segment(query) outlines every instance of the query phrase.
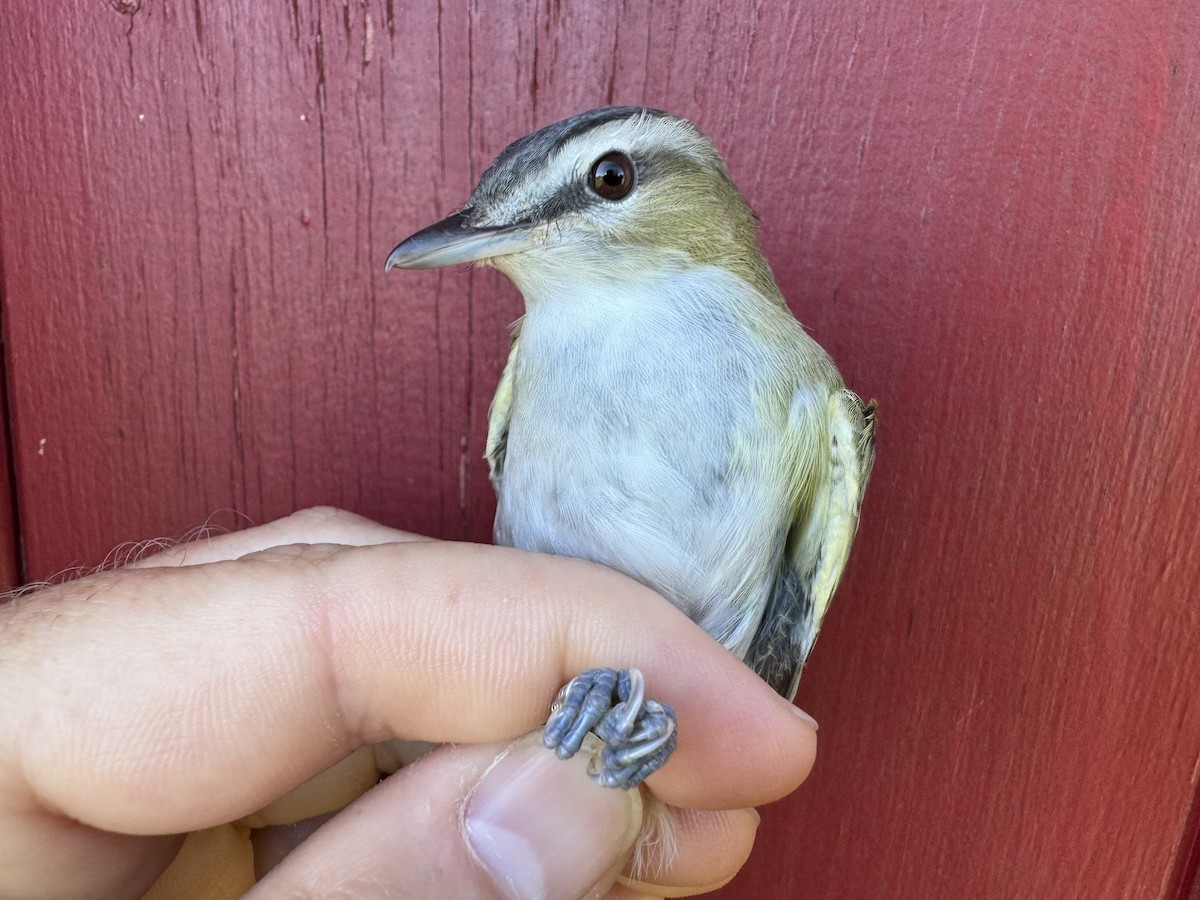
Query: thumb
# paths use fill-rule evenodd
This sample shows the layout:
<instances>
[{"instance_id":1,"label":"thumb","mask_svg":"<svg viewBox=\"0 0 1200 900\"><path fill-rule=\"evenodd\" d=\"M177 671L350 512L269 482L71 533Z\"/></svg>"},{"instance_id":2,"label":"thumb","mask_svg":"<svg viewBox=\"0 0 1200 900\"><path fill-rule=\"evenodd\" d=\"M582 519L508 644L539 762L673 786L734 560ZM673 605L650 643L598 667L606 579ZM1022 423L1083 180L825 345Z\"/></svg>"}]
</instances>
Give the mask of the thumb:
<instances>
[{"instance_id":1,"label":"thumb","mask_svg":"<svg viewBox=\"0 0 1200 900\"><path fill-rule=\"evenodd\" d=\"M590 753L581 753L566 762L541 746L539 731L504 749L494 745L443 746L382 782L321 827L263 879L247 897L350 895L357 897L390 896L453 896L467 898L574 898L603 893L621 871L641 826L641 793L603 788L593 783L585 772Z\"/></svg>"}]
</instances>

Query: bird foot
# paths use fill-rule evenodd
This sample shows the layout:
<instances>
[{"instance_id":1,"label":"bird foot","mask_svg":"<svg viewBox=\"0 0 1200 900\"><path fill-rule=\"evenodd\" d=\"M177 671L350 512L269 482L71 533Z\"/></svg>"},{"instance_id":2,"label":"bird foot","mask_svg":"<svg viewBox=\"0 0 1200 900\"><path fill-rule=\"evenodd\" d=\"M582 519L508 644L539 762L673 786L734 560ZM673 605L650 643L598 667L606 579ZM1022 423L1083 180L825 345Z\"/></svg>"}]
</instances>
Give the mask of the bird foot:
<instances>
[{"instance_id":1,"label":"bird foot","mask_svg":"<svg viewBox=\"0 0 1200 900\"><path fill-rule=\"evenodd\" d=\"M601 668L584 671L563 687L551 708L551 714L543 732L543 743L561 758L569 759L579 750L585 736L590 730L604 741L606 746L589 764L589 776L605 787L632 789L664 765L676 746L676 716L671 706L644 697L644 678L638 670Z\"/></svg>"}]
</instances>

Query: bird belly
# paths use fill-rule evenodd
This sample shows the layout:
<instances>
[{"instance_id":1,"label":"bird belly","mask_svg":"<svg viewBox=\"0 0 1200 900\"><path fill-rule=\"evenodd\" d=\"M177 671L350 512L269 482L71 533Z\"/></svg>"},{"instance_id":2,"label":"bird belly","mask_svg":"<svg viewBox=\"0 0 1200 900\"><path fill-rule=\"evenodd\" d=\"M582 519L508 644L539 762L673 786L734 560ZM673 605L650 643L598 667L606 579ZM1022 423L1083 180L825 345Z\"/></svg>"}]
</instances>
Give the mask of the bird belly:
<instances>
[{"instance_id":1,"label":"bird belly","mask_svg":"<svg viewBox=\"0 0 1200 900\"><path fill-rule=\"evenodd\" d=\"M773 465L770 431L756 414L754 357L729 336L728 327L691 328L684 343L677 330L631 326L555 333L547 346L529 345L541 337L528 321L521 337L503 477L498 482L496 541L524 549L588 559L613 567L659 591L731 651L744 657L764 608L781 555L788 522L787 491ZM747 442L762 445L745 453Z\"/></svg>"}]
</instances>

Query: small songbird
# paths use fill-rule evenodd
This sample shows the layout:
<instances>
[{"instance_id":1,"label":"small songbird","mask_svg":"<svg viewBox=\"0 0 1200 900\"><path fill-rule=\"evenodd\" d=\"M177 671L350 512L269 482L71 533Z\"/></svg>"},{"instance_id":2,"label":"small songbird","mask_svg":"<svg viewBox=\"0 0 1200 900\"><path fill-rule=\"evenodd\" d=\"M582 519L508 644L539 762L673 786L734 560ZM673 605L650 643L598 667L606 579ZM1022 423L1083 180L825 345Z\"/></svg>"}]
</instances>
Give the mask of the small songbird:
<instances>
[{"instance_id":1,"label":"small songbird","mask_svg":"<svg viewBox=\"0 0 1200 900\"><path fill-rule=\"evenodd\" d=\"M850 551L874 454L874 408L846 388L835 364L790 313L756 239L757 221L712 144L689 122L658 110L616 106L584 112L525 136L507 147L486 171L463 210L411 236L390 253L385 268L425 268L472 262L495 266L516 284L527 312L514 327L511 348L490 412L486 454L498 496L495 542L534 551L584 558L611 566L657 590L762 676L779 693L791 700ZM663 764L676 743L671 707L647 699L637 670L597 669L568 683L545 730L546 743L568 757L591 729L608 744L594 774L604 784L630 788Z\"/></svg>"}]
</instances>

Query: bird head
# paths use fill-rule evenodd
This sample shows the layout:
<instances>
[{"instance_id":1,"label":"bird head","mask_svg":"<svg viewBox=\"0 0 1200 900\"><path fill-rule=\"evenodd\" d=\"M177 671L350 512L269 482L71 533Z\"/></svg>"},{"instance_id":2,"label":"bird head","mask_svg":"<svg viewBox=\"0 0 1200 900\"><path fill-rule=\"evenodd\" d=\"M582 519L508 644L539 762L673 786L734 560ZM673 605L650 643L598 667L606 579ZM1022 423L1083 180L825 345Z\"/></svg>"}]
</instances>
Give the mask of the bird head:
<instances>
[{"instance_id":1,"label":"bird head","mask_svg":"<svg viewBox=\"0 0 1200 900\"><path fill-rule=\"evenodd\" d=\"M385 268L436 268L465 262L495 266L513 281L529 301L584 281L598 283L647 278L704 265L718 265L733 272L768 297L779 295L757 241L757 219L728 176L723 160L710 141L686 120L660 111L636 107L610 107L585 112L538 130L510 144L487 169L462 210L406 239L390 253Z\"/></svg>"}]
</instances>

